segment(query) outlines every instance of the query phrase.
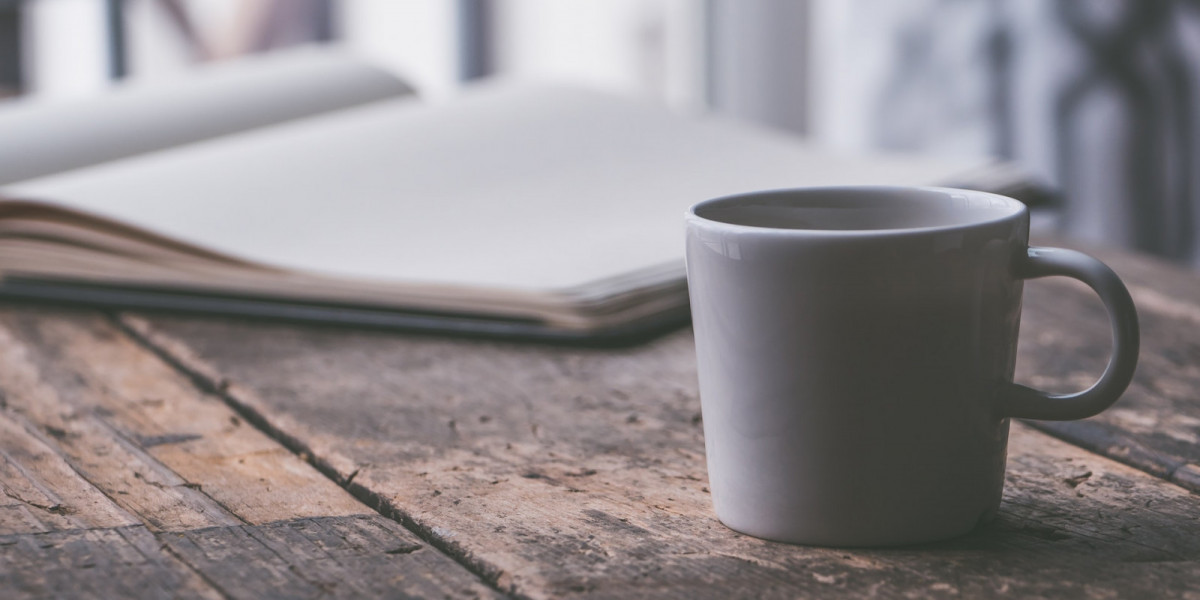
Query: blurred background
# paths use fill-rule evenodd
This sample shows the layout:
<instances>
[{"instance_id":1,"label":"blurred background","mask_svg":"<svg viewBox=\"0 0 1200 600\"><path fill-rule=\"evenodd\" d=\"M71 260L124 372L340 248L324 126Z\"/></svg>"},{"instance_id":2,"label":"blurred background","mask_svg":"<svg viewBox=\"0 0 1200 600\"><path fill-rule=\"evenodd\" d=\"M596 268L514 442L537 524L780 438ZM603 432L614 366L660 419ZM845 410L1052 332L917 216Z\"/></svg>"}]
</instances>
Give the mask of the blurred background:
<instances>
[{"instance_id":1,"label":"blurred background","mask_svg":"<svg viewBox=\"0 0 1200 600\"><path fill-rule=\"evenodd\" d=\"M54 100L85 97L124 81L147 81L183 76L196 65L303 44L338 43L400 74L430 102L442 101L473 80L488 77L569 81L694 112L716 112L793 132L842 150L993 156L1015 161L1052 190L1052 224L1075 238L1144 250L1187 264L1200 265L1200 201L1197 78L1200 73L1200 2L1175 0L0 0L0 95Z\"/></svg>"}]
</instances>

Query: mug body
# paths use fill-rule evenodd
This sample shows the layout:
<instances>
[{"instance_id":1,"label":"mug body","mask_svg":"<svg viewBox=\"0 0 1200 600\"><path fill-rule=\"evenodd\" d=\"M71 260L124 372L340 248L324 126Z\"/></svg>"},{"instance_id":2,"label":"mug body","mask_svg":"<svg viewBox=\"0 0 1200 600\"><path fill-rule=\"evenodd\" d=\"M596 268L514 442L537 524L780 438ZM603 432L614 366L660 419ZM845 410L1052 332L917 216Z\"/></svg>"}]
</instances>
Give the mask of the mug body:
<instances>
[{"instance_id":1,"label":"mug body","mask_svg":"<svg viewBox=\"0 0 1200 600\"><path fill-rule=\"evenodd\" d=\"M996 411L996 396L1003 383L1012 381L1023 283L1012 267L1028 246L1028 212L1020 202L994 194L937 188L841 187L760 192L701 202L687 213L687 268L695 334L710 487L717 515L728 527L758 537L813 545L870 546L917 543L961 535L997 512L1003 484L1009 422Z\"/></svg>"}]
</instances>

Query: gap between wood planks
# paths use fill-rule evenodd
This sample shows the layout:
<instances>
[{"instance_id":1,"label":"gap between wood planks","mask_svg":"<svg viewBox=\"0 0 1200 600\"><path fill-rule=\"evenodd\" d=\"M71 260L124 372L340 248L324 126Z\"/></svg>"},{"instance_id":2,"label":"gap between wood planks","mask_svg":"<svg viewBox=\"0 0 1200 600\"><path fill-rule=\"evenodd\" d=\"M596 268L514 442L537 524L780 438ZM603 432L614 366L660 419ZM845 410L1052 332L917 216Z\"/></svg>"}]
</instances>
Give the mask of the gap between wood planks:
<instances>
[{"instance_id":1,"label":"gap between wood planks","mask_svg":"<svg viewBox=\"0 0 1200 600\"><path fill-rule=\"evenodd\" d=\"M106 313L106 317L123 333L185 376L202 391L214 394L249 424L280 444L365 505L383 516L396 522L428 544L450 558L476 576L496 592L513 597L513 591L504 589L500 582L503 572L479 560L473 559L468 551L434 534L431 528L417 523L412 517L385 498L361 485L353 483L357 470L344 477L340 476L335 468L317 455L306 443L274 426L262 415L241 401L229 390L230 382L215 371L209 372L198 365L204 364L194 361L190 365L180 358L189 355L190 350L162 336L155 336L152 329L137 317L120 313Z\"/></svg>"}]
</instances>

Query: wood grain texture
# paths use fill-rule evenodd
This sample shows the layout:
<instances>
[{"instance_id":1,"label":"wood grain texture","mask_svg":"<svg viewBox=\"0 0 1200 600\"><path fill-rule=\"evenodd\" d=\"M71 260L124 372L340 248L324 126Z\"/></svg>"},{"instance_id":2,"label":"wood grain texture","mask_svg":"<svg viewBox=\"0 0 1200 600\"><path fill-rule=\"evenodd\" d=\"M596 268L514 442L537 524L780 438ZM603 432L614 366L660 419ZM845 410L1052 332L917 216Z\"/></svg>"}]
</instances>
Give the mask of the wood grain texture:
<instances>
[{"instance_id":1,"label":"wood grain texture","mask_svg":"<svg viewBox=\"0 0 1200 600\"><path fill-rule=\"evenodd\" d=\"M140 525L106 529L70 529L37 534L0 534L0 591L6 599L41 598L197 598L220 599L224 595L200 575L166 550L155 534Z\"/></svg>"},{"instance_id":2,"label":"wood grain texture","mask_svg":"<svg viewBox=\"0 0 1200 600\"><path fill-rule=\"evenodd\" d=\"M365 597L446 598L494 598L499 596L478 580L463 576L464 571L436 550L422 543L396 523L377 514L344 517L318 517L283 521L257 526L220 527L163 534L162 538L170 551L201 572L227 596L243 598L361 598Z\"/></svg>"},{"instance_id":3,"label":"wood grain texture","mask_svg":"<svg viewBox=\"0 0 1200 600\"><path fill-rule=\"evenodd\" d=\"M49 597L126 598L323 598L398 597L427 598L493 598L498 596L479 581L463 576L463 570L394 522L377 514L336 517L314 517L254 525L238 525L155 533L140 525L106 529L74 529L35 534L0 535L0 593L7 599Z\"/></svg>"},{"instance_id":4,"label":"wood grain texture","mask_svg":"<svg viewBox=\"0 0 1200 600\"><path fill-rule=\"evenodd\" d=\"M141 522L115 504L77 473L55 450L31 424L6 410L0 409L0 489L3 493L0 503L0 535L86 528L108 528L134 525Z\"/></svg>"},{"instance_id":5,"label":"wood grain texture","mask_svg":"<svg viewBox=\"0 0 1200 600\"><path fill-rule=\"evenodd\" d=\"M1071 422L1039 422L1032 425L1080 446L1173 481L1193 491L1200 491L1200 276L1144 256L1087 248L1083 249L1108 262L1128 285L1138 310L1142 334L1141 356L1135 378L1128 392L1113 408L1091 419ZM1089 289L1071 280L1056 278L1027 283L1017 379L1029 385L1060 392L1075 391L1090 385L1104 368L1112 345L1104 307Z\"/></svg>"},{"instance_id":6,"label":"wood grain texture","mask_svg":"<svg viewBox=\"0 0 1200 600\"><path fill-rule=\"evenodd\" d=\"M269 437L243 423L220 399L200 393L187 379L114 328L103 316L72 313L45 315L28 313L0 313L0 387L5 390L7 407L51 436L75 469L118 504L157 531L256 523L310 516L333 516L366 513L370 510ZM288 493L271 493L272 487Z\"/></svg>"},{"instance_id":7,"label":"wood grain texture","mask_svg":"<svg viewBox=\"0 0 1200 600\"><path fill-rule=\"evenodd\" d=\"M302 597L418 596L479 598L497 595L474 575L397 524L370 509L282 445L246 423L220 398L197 390L190 380L96 313L0 309L0 499L0 597Z\"/></svg>"},{"instance_id":8,"label":"wood grain texture","mask_svg":"<svg viewBox=\"0 0 1200 600\"><path fill-rule=\"evenodd\" d=\"M1195 597L1200 572L1200 498L1179 487L1018 425L1014 427L1005 499L998 520L965 539L919 548L853 551L789 546L741 536L719 525L710 510L691 334L686 330L637 348L600 351L214 320L126 316L126 326L235 402L366 500L391 513L504 589L523 597L927 597Z\"/></svg>"}]
</instances>

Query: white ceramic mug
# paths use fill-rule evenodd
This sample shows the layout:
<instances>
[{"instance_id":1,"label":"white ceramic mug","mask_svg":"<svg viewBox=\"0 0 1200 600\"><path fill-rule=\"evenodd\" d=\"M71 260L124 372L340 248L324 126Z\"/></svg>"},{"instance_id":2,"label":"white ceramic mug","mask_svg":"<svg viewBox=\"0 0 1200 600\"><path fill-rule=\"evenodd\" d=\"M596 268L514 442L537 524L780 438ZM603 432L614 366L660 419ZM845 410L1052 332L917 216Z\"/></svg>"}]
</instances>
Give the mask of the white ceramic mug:
<instances>
[{"instance_id":1,"label":"white ceramic mug","mask_svg":"<svg viewBox=\"0 0 1200 600\"><path fill-rule=\"evenodd\" d=\"M957 536L995 514L1002 496L1009 417L1062 420L1088 417L1106 409L1124 392L1135 370L1139 339L1136 312L1125 286L1106 265L1077 251L1028 247L1028 212L1021 202L994 194L941 188L836 187L757 192L701 202L686 212L687 267L696 342L710 486L717 515L728 527L758 537L814 545L869 546L917 543ZM1103 300L1113 324L1114 352L1106 370L1094 386L1077 394L1055 396L1012 383L1024 279L1052 275L1071 276L1091 286Z\"/></svg>"}]
</instances>

